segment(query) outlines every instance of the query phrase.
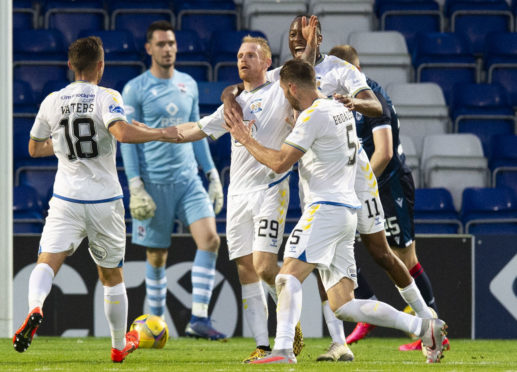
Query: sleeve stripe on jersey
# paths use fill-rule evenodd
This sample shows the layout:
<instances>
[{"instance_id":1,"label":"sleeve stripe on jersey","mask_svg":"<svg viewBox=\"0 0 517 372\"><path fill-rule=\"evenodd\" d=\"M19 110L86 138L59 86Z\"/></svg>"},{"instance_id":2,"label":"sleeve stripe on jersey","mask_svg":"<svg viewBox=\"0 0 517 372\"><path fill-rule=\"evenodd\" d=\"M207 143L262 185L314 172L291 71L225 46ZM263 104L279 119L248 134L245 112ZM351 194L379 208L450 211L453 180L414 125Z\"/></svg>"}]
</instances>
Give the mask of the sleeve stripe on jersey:
<instances>
[{"instance_id":1,"label":"sleeve stripe on jersey","mask_svg":"<svg viewBox=\"0 0 517 372\"><path fill-rule=\"evenodd\" d=\"M362 87L358 89L352 94L351 93L351 97L354 97L361 92L367 90L371 90L371 88L367 86L366 87Z\"/></svg>"},{"instance_id":2,"label":"sleeve stripe on jersey","mask_svg":"<svg viewBox=\"0 0 517 372\"><path fill-rule=\"evenodd\" d=\"M307 150L300 146L296 144L286 141L284 143L297 149L303 152L304 153L306 153Z\"/></svg>"},{"instance_id":3,"label":"sleeve stripe on jersey","mask_svg":"<svg viewBox=\"0 0 517 372\"><path fill-rule=\"evenodd\" d=\"M391 129L391 124L384 124L382 125L377 126L373 128L372 127L372 132L373 132L380 129Z\"/></svg>"},{"instance_id":4,"label":"sleeve stripe on jersey","mask_svg":"<svg viewBox=\"0 0 517 372\"><path fill-rule=\"evenodd\" d=\"M106 128L108 128L116 122L118 121L122 121L126 122L126 119L121 117L122 118L117 118L113 119L109 122L106 124Z\"/></svg>"},{"instance_id":5,"label":"sleeve stripe on jersey","mask_svg":"<svg viewBox=\"0 0 517 372\"><path fill-rule=\"evenodd\" d=\"M306 117L302 119L302 122L308 122L306 121L310 120L310 116L306 116Z\"/></svg>"},{"instance_id":6,"label":"sleeve stripe on jersey","mask_svg":"<svg viewBox=\"0 0 517 372\"><path fill-rule=\"evenodd\" d=\"M49 137L45 138L39 138L32 136L30 136L30 139L34 140L32 141L41 142L45 142L48 138L49 140Z\"/></svg>"}]
</instances>

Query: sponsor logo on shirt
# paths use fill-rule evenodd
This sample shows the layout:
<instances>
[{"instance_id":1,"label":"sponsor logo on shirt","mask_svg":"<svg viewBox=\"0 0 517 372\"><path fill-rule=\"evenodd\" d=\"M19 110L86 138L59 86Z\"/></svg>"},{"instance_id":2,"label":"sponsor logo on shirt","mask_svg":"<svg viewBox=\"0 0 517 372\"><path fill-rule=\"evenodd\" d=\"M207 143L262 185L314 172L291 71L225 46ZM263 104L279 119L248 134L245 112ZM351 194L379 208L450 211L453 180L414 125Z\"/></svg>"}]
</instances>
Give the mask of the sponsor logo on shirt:
<instances>
[{"instance_id":1,"label":"sponsor logo on shirt","mask_svg":"<svg viewBox=\"0 0 517 372\"><path fill-rule=\"evenodd\" d=\"M124 109L120 106L110 105L109 108L109 112L112 113L118 113L122 115L124 115Z\"/></svg>"},{"instance_id":2,"label":"sponsor logo on shirt","mask_svg":"<svg viewBox=\"0 0 517 372\"><path fill-rule=\"evenodd\" d=\"M400 198L395 199L395 201L400 208L402 208L403 204L403 198L399 197Z\"/></svg>"},{"instance_id":3,"label":"sponsor logo on shirt","mask_svg":"<svg viewBox=\"0 0 517 372\"><path fill-rule=\"evenodd\" d=\"M251 101L250 106L250 112L253 114L255 114L262 111L262 106L261 108L262 102L262 98Z\"/></svg>"},{"instance_id":4,"label":"sponsor logo on shirt","mask_svg":"<svg viewBox=\"0 0 517 372\"><path fill-rule=\"evenodd\" d=\"M185 84L183 83L178 83L177 86L180 91L184 93L188 92L187 91L187 88Z\"/></svg>"},{"instance_id":5,"label":"sponsor logo on shirt","mask_svg":"<svg viewBox=\"0 0 517 372\"><path fill-rule=\"evenodd\" d=\"M178 111L178 107L172 102L167 105L166 110L171 116L174 116Z\"/></svg>"},{"instance_id":6,"label":"sponsor logo on shirt","mask_svg":"<svg viewBox=\"0 0 517 372\"><path fill-rule=\"evenodd\" d=\"M256 138L255 137L257 130L256 124L253 124L252 128L251 129L251 137L254 138ZM243 145L238 141L236 141L232 136L232 139L234 143L235 146L240 147ZM243 120L243 122L247 127L249 124L249 120Z\"/></svg>"}]
</instances>

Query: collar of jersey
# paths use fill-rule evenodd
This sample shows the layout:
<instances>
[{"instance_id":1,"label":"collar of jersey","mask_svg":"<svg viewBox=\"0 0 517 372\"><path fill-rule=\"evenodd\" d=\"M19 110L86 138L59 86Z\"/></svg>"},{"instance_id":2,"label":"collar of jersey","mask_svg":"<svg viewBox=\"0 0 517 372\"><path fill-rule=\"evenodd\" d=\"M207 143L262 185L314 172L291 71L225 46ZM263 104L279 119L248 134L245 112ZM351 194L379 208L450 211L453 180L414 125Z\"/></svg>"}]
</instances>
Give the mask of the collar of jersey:
<instances>
[{"instance_id":1,"label":"collar of jersey","mask_svg":"<svg viewBox=\"0 0 517 372\"><path fill-rule=\"evenodd\" d=\"M77 80L73 82L72 81L72 85L74 83L82 83L93 84L88 81L82 80Z\"/></svg>"},{"instance_id":2,"label":"collar of jersey","mask_svg":"<svg viewBox=\"0 0 517 372\"><path fill-rule=\"evenodd\" d=\"M316 59L315 66L322 62L324 60L325 56L324 54L320 54L320 57L317 61Z\"/></svg>"},{"instance_id":3,"label":"collar of jersey","mask_svg":"<svg viewBox=\"0 0 517 372\"><path fill-rule=\"evenodd\" d=\"M248 92L249 93L254 93L268 85L272 83L270 81L266 81L265 83Z\"/></svg>"}]
</instances>

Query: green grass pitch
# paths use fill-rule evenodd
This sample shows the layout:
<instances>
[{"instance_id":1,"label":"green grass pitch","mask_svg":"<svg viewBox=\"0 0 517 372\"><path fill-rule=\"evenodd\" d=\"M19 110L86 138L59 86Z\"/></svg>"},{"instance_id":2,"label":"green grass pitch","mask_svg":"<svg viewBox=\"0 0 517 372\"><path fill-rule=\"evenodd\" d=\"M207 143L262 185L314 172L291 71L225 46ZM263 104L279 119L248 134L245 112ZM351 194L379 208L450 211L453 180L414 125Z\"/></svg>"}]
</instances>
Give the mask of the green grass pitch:
<instances>
[{"instance_id":1,"label":"green grass pitch","mask_svg":"<svg viewBox=\"0 0 517 372\"><path fill-rule=\"evenodd\" d=\"M451 340L451 350L446 352L441 364L427 365L421 352L398 352L397 347L409 339L368 338L351 346L356 358L354 362L315 362L315 358L329 345L330 339L306 339L304 349L299 357L297 365L272 365L262 366L241 364L241 360L251 352L254 344L252 339L240 338L233 338L226 342L220 342L182 338L178 339L170 339L164 349L138 349L121 364L113 364L110 359L110 340L106 338L80 338L36 337L28 351L18 354L13 348L11 339L0 339L0 371L72 371L76 372L89 371L198 371L202 372L223 371L323 371L400 371L404 372L423 371L517 371L517 340Z\"/></svg>"}]
</instances>

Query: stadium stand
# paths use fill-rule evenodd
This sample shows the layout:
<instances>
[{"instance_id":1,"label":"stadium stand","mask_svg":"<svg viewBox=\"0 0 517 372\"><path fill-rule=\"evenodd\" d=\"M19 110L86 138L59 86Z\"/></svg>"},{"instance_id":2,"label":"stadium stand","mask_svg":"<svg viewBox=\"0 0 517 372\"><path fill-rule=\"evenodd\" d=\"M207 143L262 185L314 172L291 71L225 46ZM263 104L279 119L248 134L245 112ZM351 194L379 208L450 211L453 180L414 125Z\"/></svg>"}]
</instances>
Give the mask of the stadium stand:
<instances>
[{"instance_id":1,"label":"stadium stand","mask_svg":"<svg viewBox=\"0 0 517 372\"><path fill-rule=\"evenodd\" d=\"M492 171L492 186L497 187L504 186L512 188L517 192L517 135L501 135L492 137L492 148L489 166Z\"/></svg>"},{"instance_id":2,"label":"stadium stand","mask_svg":"<svg viewBox=\"0 0 517 372\"><path fill-rule=\"evenodd\" d=\"M411 61L404 37L399 32L393 31L389 31L383 32L377 31L375 32L354 32L350 34L348 44L352 45L357 51L360 56L361 66L361 70L369 77L376 81L384 87L391 83L406 83L411 81L412 71Z\"/></svg>"},{"instance_id":3,"label":"stadium stand","mask_svg":"<svg viewBox=\"0 0 517 372\"><path fill-rule=\"evenodd\" d=\"M425 234L437 234L452 234L461 233L463 229L459 216L454 207L451 194L446 188L424 188L415 190L415 203L414 212L415 232Z\"/></svg>"},{"instance_id":4,"label":"stadium stand","mask_svg":"<svg viewBox=\"0 0 517 372\"><path fill-rule=\"evenodd\" d=\"M451 103L453 92L453 88L456 83L476 83L480 81L480 72L474 56L470 50L469 46L463 37L454 33L422 33L417 35L417 41L414 52L414 65L416 69L416 82L434 82L441 86L447 102Z\"/></svg>"},{"instance_id":5,"label":"stadium stand","mask_svg":"<svg viewBox=\"0 0 517 372\"><path fill-rule=\"evenodd\" d=\"M517 195L513 189L501 187L495 188L466 188L463 193L463 198L461 216L463 222L465 226L465 232L473 234L517 234Z\"/></svg>"},{"instance_id":6,"label":"stadium stand","mask_svg":"<svg viewBox=\"0 0 517 372\"><path fill-rule=\"evenodd\" d=\"M439 85L432 83L419 83L393 84L387 85L387 92L390 96L395 107L400 121L400 134L411 138L420 157L422 151L424 138L429 135L438 134L445 134L451 132L451 125L448 110L443 93Z\"/></svg>"},{"instance_id":7,"label":"stadium stand","mask_svg":"<svg viewBox=\"0 0 517 372\"><path fill-rule=\"evenodd\" d=\"M456 210L461 210L462 191L467 187L485 187L489 186L489 171L487 167L487 160L484 155L480 141L478 137L472 134L446 134L442 135L430 135L424 138L422 157L421 159L424 181L424 187L428 188L445 187L451 192Z\"/></svg>"},{"instance_id":8,"label":"stadium stand","mask_svg":"<svg viewBox=\"0 0 517 372\"><path fill-rule=\"evenodd\" d=\"M460 133L472 133L477 135L480 139L482 143L485 156L489 159L491 148L490 143L492 136L502 134L511 135L515 133L515 115L508 99L507 94L503 87L497 84L458 84L454 87L455 91L454 97L451 108L451 116L454 123L453 131Z\"/></svg>"}]
</instances>

